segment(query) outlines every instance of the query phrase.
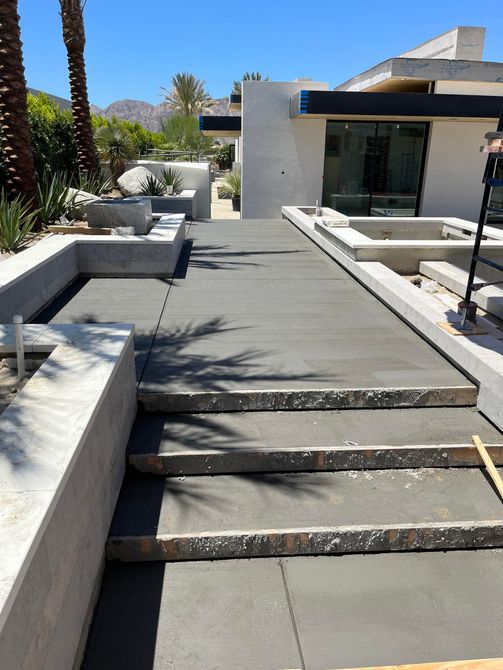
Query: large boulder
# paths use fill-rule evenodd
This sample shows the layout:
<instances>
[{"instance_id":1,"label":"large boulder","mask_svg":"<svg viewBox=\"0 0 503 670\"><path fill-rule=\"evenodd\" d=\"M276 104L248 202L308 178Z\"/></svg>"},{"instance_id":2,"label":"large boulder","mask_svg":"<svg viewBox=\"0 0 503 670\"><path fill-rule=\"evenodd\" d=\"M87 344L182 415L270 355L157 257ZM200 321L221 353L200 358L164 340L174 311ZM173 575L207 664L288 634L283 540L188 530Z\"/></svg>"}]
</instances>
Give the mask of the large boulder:
<instances>
[{"instance_id":1,"label":"large boulder","mask_svg":"<svg viewBox=\"0 0 503 670\"><path fill-rule=\"evenodd\" d=\"M80 190L73 188L69 188L67 200L72 200L72 205L68 213L70 218L79 219L84 219L86 207L89 203L100 200L99 196Z\"/></svg>"},{"instance_id":2,"label":"large boulder","mask_svg":"<svg viewBox=\"0 0 503 670\"><path fill-rule=\"evenodd\" d=\"M123 195L128 196L141 195L141 185L146 181L148 177L152 178L153 173L143 166L138 166L127 171L117 180L117 184Z\"/></svg>"}]
</instances>

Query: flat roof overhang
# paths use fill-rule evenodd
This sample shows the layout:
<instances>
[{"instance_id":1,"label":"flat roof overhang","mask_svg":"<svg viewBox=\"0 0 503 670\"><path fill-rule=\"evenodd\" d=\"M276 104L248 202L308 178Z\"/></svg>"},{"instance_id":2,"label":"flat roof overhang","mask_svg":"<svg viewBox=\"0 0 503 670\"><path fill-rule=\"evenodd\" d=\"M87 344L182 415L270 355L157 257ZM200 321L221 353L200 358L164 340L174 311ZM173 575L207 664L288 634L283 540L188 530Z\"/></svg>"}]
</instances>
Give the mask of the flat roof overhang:
<instances>
[{"instance_id":1,"label":"flat roof overhang","mask_svg":"<svg viewBox=\"0 0 503 670\"><path fill-rule=\"evenodd\" d=\"M290 111L291 118L304 119L324 119L345 120L349 118L363 120L420 121L458 121L492 122L498 120L503 103L503 96L484 96L414 93L375 93L301 90L291 98Z\"/></svg>"},{"instance_id":2,"label":"flat roof overhang","mask_svg":"<svg viewBox=\"0 0 503 670\"><path fill-rule=\"evenodd\" d=\"M229 106L229 110L234 111L241 111L242 103L242 98L241 94L231 94L230 97Z\"/></svg>"},{"instance_id":3,"label":"flat roof overhang","mask_svg":"<svg viewBox=\"0 0 503 670\"><path fill-rule=\"evenodd\" d=\"M199 116L199 126L200 130L204 136L215 137L241 137L241 116Z\"/></svg>"}]
</instances>

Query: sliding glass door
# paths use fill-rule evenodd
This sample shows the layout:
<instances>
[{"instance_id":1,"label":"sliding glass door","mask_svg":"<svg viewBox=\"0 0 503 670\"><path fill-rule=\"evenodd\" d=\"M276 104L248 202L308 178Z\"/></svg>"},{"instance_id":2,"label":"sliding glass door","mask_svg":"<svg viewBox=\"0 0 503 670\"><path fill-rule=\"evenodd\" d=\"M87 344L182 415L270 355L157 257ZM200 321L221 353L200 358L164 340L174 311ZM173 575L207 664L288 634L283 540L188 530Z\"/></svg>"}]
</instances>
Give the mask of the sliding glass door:
<instances>
[{"instance_id":1,"label":"sliding glass door","mask_svg":"<svg viewBox=\"0 0 503 670\"><path fill-rule=\"evenodd\" d=\"M384 123L327 121L323 198L323 204L351 216L416 216L427 125L423 123Z\"/></svg>"}]
</instances>

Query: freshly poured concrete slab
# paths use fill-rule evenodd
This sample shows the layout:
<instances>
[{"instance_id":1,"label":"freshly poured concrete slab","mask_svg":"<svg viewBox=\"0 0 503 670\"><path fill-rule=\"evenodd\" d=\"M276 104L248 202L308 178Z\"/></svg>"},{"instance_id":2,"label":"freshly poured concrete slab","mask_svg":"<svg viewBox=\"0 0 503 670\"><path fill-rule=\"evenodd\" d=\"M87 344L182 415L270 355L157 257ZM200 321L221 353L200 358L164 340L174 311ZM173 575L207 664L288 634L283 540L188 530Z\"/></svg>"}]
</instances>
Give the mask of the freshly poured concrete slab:
<instances>
[{"instance_id":1,"label":"freshly poured concrete slab","mask_svg":"<svg viewBox=\"0 0 503 670\"><path fill-rule=\"evenodd\" d=\"M34 323L101 323L126 322L135 324L135 349L137 376L140 377L153 341L159 318L171 286L170 280L159 278L96 278L92 279L79 279L68 288L34 319Z\"/></svg>"},{"instance_id":2,"label":"freshly poured concrete slab","mask_svg":"<svg viewBox=\"0 0 503 670\"><path fill-rule=\"evenodd\" d=\"M500 445L491 449L491 455L497 464L503 465L503 435L474 409L444 407L380 410L270 412L236 412L201 414L174 414L150 413L138 415L131 436L129 446L129 463L139 470L158 474L215 474L229 472L281 471L368 468L441 467L478 464L480 458L471 441L471 435L478 434L485 444Z\"/></svg>"},{"instance_id":3,"label":"freshly poured concrete slab","mask_svg":"<svg viewBox=\"0 0 503 670\"><path fill-rule=\"evenodd\" d=\"M59 312L49 311L52 322L87 320L135 322L140 358L138 368L141 379L140 394L249 391L399 388L447 389L470 387L472 399L463 398L463 404L474 404L476 390L463 376L341 268L286 221L192 223L190 230L193 247L179 264L173 283L152 279L93 279L74 295L71 290L66 306L64 294L58 302ZM271 408L271 399L265 398L261 409ZM142 376L142 370L149 351L148 363ZM39 320L49 320L43 313Z\"/></svg>"},{"instance_id":4,"label":"freshly poured concrete slab","mask_svg":"<svg viewBox=\"0 0 503 670\"><path fill-rule=\"evenodd\" d=\"M120 670L131 667L140 670L167 668L235 670L326 669L503 656L503 617L500 604L503 593L503 553L499 550L485 550L332 557L307 557L180 563L108 564L86 652L85 670Z\"/></svg>"},{"instance_id":5,"label":"freshly poured concrete slab","mask_svg":"<svg viewBox=\"0 0 503 670\"><path fill-rule=\"evenodd\" d=\"M301 668L301 662L292 625L282 574L277 562L264 560L205 563L130 565L108 565L85 656L83 670L123 670L128 667L137 670L169 668L184 670L258 670L277 670L281 668Z\"/></svg>"},{"instance_id":6,"label":"freshly poured concrete slab","mask_svg":"<svg viewBox=\"0 0 503 670\"><path fill-rule=\"evenodd\" d=\"M503 553L500 549L438 553L386 554L367 556L317 557L287 559L283 561L292 607L306 668L317 670L398 664L497 657L503 656L503 611L500 604L503 593Z\"/></svg>"},{"instance_id":7,"label":"freshly poured concrete slab","mask_svg":"<svg viewBox=\"0 0 503 670\"><path fill-rule=\"evenodd\" d=\"M193 244L188 264L185 268L179 265L140 388L140 394L275 389L308 389L408 387L447 387L467 384L466 379L369 293L292 226L283 221L197 223L191 226L189 235ZM295 270L300 255L303 264L322 271L318 278ZM251 272L251 263L259 263L260 273Z\"/></svg>"},{"instance_id":8,"label":"freshly poured concrete slab","mask_svg":"<svg viewBox=\"0 0 503 670\"><path fill-rule=\"evenodd\" d=\"M138 475L126 479L118 503L107 546L108 557L123 560L175 560L326 553L336 553L443 548L465 548L469 546L503 546L503 504L480 469L452 469L381 470L274 474L252 474L163 478L148 478Z\"/></svg>"}]
</instances>

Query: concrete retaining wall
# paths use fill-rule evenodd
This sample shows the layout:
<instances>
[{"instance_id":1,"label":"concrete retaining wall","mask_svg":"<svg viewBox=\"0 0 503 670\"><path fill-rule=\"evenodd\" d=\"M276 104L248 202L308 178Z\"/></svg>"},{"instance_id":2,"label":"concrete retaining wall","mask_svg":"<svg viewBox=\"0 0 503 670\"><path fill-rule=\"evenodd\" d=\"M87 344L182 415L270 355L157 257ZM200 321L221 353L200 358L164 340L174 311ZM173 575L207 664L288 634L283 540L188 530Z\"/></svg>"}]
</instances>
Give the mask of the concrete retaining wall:
<instances>
[{"instance_id":1,"label":"concrete retaining wall","mask_svg":"<svg viewBox=\"0 0 503 670\"><path fill-rule=\"evenodd\" d=\"M160 177L162 170L169 168L173 168L181 173L183 180L183 189L196 190L196 202L197 216L201 218L211 218L211 167L209 163L182 162L167 162L138 160L127 163L127 169L142 165L151 171L155 176Z\"/></svg>"},{"instance_id":2,"label":"concrete retaining wall","mask_svg":"<svg viewBox=\"0 0 503 670\"><path fill-rule=\"evenodd\" d=\"M0 323L12 323L14 314L21 314L26 321L33 317L80 274L98 276L158 276L167 277L173 274L185 237L184 215L168 215L161 218L147 236L133 236L129 237L80 235L51 236L32 247L0 263Z\"/></svg>"},{"instance_id":3,"label":"concrete retaining wall","mask_svg":"<svg viewBox=\"0 0 503 670\"><path fill-rule=\"evenodd\" d=\"M0 418L0 489L1 505L0 544L3 552L0 567L0 664L3 670L68 670L78 663L99 583L105 543L125 469L125 448L136 410L136 392L132 325L69 325L63 326L29 326L26 335L28 349L55 350ZM12 329L2 326L0 342L4 351L14 346Z\"/></svg>"}]
</instances>

